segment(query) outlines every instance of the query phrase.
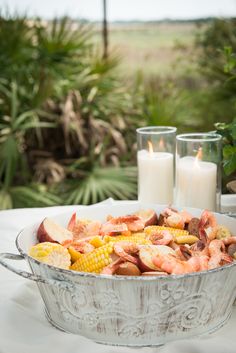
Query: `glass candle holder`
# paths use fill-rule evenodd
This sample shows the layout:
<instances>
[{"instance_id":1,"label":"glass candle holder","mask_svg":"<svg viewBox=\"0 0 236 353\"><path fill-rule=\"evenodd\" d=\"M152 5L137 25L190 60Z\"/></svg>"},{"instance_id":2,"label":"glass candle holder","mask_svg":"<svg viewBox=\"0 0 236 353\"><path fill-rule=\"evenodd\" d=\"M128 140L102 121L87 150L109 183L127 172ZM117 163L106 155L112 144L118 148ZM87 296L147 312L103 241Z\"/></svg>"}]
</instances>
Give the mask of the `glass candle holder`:
<instances>
[{"instance_id":1,"label":"glass candle holder","mask_svg":"<svg viewBox=\"0 0 236 353\"><path fill-rule=\"evenodd\" d=\"M221 135L210 133L195 133L193 134L185 134L177 135L176 140L176 186L175 205L183 207L192 207L212 210L213 211L220 211L221 181Z\"/></svg>"},{"instance_id":2,"label":"glass candle holder","mask_svg":"<svg viewBox=\"0 0 236 353\"><path fill-rule=\"evenodd\" d=\"M138 172L138 200L142 202L151 203L168 204L173 202L174 172L175 137L176 133L176 127L160 126L151 126L137 129L137 138L138 150L137 154Z\"/></svg>"}]
</instances>

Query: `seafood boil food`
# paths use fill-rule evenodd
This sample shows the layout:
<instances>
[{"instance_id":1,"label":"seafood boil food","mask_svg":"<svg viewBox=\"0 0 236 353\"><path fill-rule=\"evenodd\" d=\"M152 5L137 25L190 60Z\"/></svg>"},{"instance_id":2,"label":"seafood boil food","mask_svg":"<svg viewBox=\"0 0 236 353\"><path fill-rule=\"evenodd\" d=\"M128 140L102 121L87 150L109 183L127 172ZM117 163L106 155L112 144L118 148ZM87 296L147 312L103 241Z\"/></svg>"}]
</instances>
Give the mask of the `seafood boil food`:
<instances>
[{"instance_id":1,"label":"seafood boil food","mask_svg":"<svg viewBox=\"0 0 236 353\"><path fill-rule=\"evenodd\" d=\"M74 271L95 273L100 274L130 276L168 276L174 274L182 274L207 270L226 265L236 260L236 239L227 227L217 223L215 216L209 210L204 210L198 219L184 210L180 212L172 208L165 208L158 216L154 210L141 210L135 213L118 217L113 217L109 215L104 223L98 221L78 219L75 212L71 217L66 230L49 218L45 218L37 230L37 236L39 243L30 248L29 255L37 260L53 266Z\"/></svg>"}]
</instances>

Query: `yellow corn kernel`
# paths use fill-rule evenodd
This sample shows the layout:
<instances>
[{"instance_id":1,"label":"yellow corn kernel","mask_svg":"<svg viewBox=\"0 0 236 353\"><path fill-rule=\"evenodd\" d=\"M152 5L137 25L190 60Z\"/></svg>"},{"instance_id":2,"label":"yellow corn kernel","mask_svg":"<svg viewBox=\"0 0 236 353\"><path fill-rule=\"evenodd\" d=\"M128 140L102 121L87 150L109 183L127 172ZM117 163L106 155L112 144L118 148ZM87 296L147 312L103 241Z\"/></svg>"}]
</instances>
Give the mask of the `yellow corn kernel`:
<instances>
[{"instance_id":1,"label":"yellow corn kernel","mask_svg":"<svg viewBox=\"0 0 236 353\"><path fill-rule=\"evenodd\" d=\"M121 235L126 236L131 236L132 234L132 232L128 230L127 231L123 231L122 230Z\"/></svg>"},{"instance_id":2,"label":"yellow corn kernel","mask_svg":"<svg viewBox=\"0 0 236 353\"><path fill-rule=\"evenodd\" d=\"M95 249L89 253L85 254L82 255L70 268L71 270L85 272L91 272L100 273L104 267L111 263L112 261L111 254L113 251L113 244L107 243L109 244L107 244Z\"/></svg>"},{"instance_id":3,"label":"yellow corn kernel","mask_svg":"<svg viewBox=\"0 0 236 353\"><path fill-rule=\"evenodd\" d=\"M95 236L88 242L96 248L98 248L104 245L105 245L105 243L101 236Z\"/></svg>"},{"instance_id":4,"label":"yellow corn kernel","mask_svg":"<svg viewBox=\"0 0 236 353\"><path fill-rule=\"evenodd\" d=\"M71 262L73 263L77 261L82 255L79 251L77 251L73 246L69 246L71 247L67 247L69 248L67 249L71 257Z\"/></svg>"},{"instance_id":5,"label":"yellow corn kernel","mask_svg":"<svg viewBox=\"0 0 236 353\"><path fill-rule=\"evenodd\" d=\"M30 252L29 250L29 255L37 260L48 264L57 267L65 269L69 269L70 263L70 255L66 248L65 249L62 245L55 243L47 242L43 242L31 247Z\"/></svg>"},{"instance_id":6,"label":"yellow corn kernel","mask_svg":"<svg viewBox=\"0 0 236 353\"><path fill-rule=\"evenodd\" d=\"M198 241L199 239L199 238L193 235L182 235L184 236L179 236L175 238L175 242L178 244L192 244Z\"/></svg>"},{"instance_id":7,"label":"yellow corn kernel","mask_svg":"<svg viewBox=\"0 0 236 353\"><path fill-rule=\"evenodd\" d=\"M218 239L222 239L226 238L231 237L231 233L229 229L225 226L223 225L220 225L216 226L215 230L213 228L213 232L215 231L216 233L216 238Z\"/></svg>"},{"instance_id":8,"label":"yellow corn kernel","mask_svg":"<svg viewBox=\"0 0 236 353\"><path fill-rule=\"evenodd\" d=\"M139 245L147 245L151 244L151 242L148 238L147 240L143 235L135 235L137 234L130 236L104 236L104 238L103 238L106 243L116 243L121 241L125 241L132 242Z\"/></svg>"},{"instance_id":9,"label":"yellow corn kernel","mask_svg":"<svg viewBox=\"0 0 236 353\"><path fill-rule=\"evenodd\" d=\"M175 242L177 238L181 236L188 236L189 234L190 233L186 230L183 230L175 228L162 226L149 226L145 228L144 231L145 232L147 236L149 236L154 233L159 231L166 230L170 232L174 238Z\"/></svg>"},{"instance_id":10,"label":"yellow corn kernel","mask_svg":"<svg viewBox=\"0 0 236 353\"><path fill-rule=\"evenodd\" d=\"M146 233L144 232L138 232L134 233L131 233L131 235L135 236L142 237L146 238Z\"/></svg>"}]
</instances>

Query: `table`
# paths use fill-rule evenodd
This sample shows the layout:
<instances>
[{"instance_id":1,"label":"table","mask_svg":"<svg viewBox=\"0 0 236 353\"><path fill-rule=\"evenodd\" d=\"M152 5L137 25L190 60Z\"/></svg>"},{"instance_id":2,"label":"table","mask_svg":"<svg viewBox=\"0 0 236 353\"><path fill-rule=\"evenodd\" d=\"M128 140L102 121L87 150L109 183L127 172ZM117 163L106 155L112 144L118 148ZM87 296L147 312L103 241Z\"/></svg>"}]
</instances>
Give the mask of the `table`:
<instances>
[{"instance_id":1,"label":"table","mask_svg":"<svg viewBox=\"0 0 236 353\"><path fill-rule=\"evenodd\" d=\"M138 351L141 353L207 353L211 352L218 353L236 353L236 307L234 307L232 316L227 324L215 333L199 338L185 340L169 343L164 346L155 348L131 348L107 346L95 343L83 337L65 333L56 329L49 324L45 318L42 301L35 283L24 279L0 266L0 353L40 353L44 352L57 353L75 353L79 352L84 353L132 353ZM0 212L0 252L10 252L17 253L15 245L15 239L18 232L24 227L41 219L46 216L51 216L60 213L74 210L75 206L65 206L59 207L8 210ZM20 263L16 265L20 267Z\"/></svg>"}]
</instances>

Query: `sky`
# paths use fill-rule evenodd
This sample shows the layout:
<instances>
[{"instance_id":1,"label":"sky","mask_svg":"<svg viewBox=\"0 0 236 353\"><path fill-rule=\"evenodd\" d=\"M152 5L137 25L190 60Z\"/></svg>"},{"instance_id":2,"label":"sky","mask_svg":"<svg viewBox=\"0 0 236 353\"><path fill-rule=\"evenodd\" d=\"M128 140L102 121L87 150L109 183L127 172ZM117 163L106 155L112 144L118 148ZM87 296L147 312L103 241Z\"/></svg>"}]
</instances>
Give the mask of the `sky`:
<instances>
[{"instance_id":1,"label":"sky","mask_svg":"<svg viewBox=\"0 0 236 353\"><path fill-rule=\"evenodd\" d=\"M236 17L236 0L107 0L108 16L108 21L127 20L157 20L166 18L175 19L190 19L207 17L211 16L222 17ZM21 13L26 13L33 16L40 16L46 19L49 19L55 16L59 16L68 15L74 18L83 18L96 21L101 20L102 16L102 0L0 0L0 8L3 9L7 7L10 11L16 10Z\"/></svg>"}]
</instances>

